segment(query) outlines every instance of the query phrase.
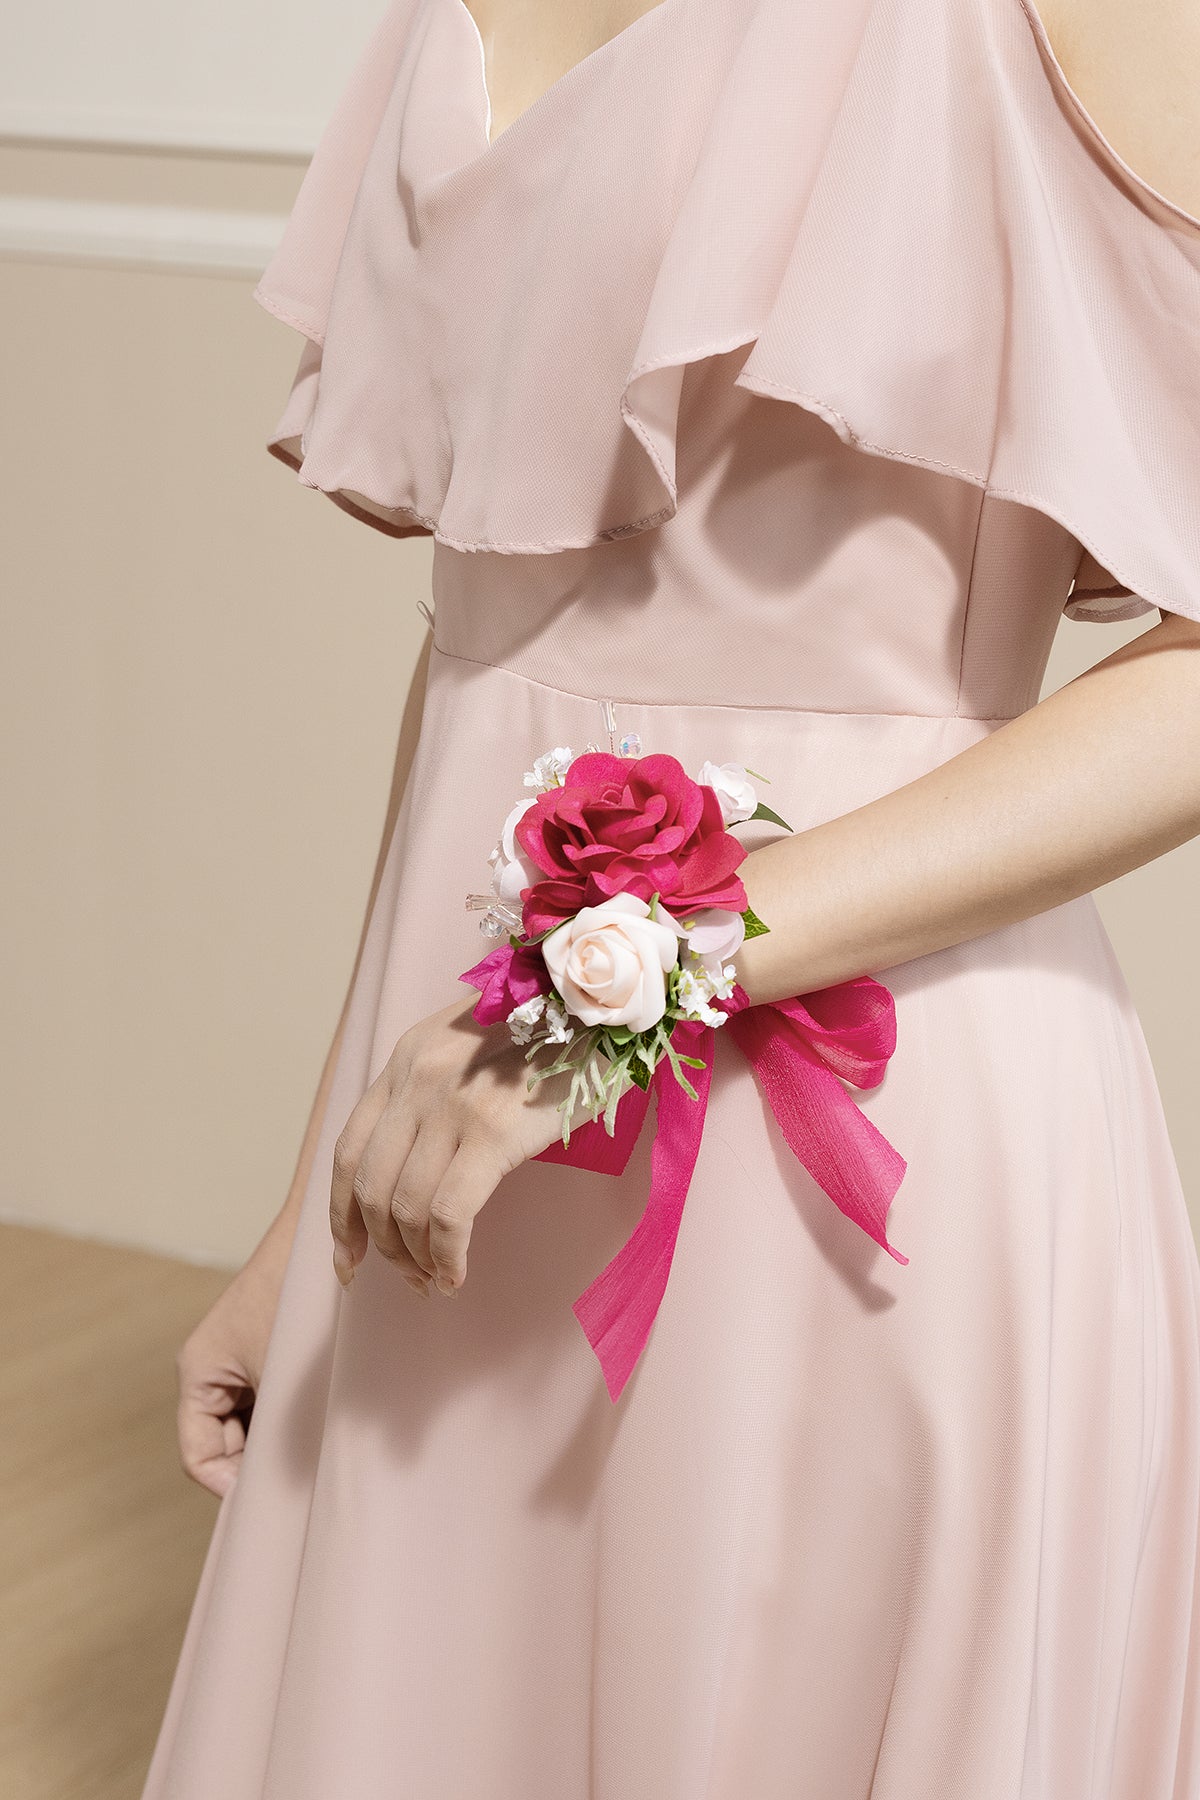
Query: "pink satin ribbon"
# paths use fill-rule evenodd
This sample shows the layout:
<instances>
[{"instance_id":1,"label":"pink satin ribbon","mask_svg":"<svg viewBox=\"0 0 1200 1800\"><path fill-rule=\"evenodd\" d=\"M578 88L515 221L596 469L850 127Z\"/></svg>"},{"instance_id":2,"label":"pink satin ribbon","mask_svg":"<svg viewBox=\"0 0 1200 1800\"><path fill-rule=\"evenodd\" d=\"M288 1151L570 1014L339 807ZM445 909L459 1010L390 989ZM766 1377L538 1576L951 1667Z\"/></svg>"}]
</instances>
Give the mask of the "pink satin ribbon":
<instances>
[{"instance_id":1,"label":"pink satin ribbon","mask_svg":"<svg viewBox=\"0 0 1200 1800\"><path fill-rule=\"evenodd\" d=\"M729 1015L720 1031L731 1036L751 1065L790 1149L839 1209L902 1265L909 1261L886 1238L887 1209L908 1165L857 1105L842 1081L865 1090L880 1083L897 1037L891 991L868 975L802 996L753 1006L737 983L730 998L713 1003ZM699 1151L709 1091L716 1029L700 1021L679 1021L671 1033L672 1046L681 1054L702 1057L704 1068L686 1070L698 1097L693 1101L678 1082L666 1056L659 1061L648 1090L630 1087L619 1101L611 1137L600 1118L572 1128L568 1147L558 1139L534 1159L615 1175L623 1172L645 1119L651 1089L656 1094L656 1132L651 1154L651 1188L643 1215L624 1246L572 1306L599 1360L611 1399L618 1399L645 1345L666 1286L688 1188Z\"/></svg>"}]
</instances>

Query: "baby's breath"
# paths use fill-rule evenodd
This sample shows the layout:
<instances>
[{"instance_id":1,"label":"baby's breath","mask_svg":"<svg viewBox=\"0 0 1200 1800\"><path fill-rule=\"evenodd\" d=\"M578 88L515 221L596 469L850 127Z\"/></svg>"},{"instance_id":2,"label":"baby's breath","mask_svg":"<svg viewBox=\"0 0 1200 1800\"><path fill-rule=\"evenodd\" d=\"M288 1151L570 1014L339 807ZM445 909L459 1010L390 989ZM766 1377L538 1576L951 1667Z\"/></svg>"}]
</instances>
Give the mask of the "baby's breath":
<instances>
[{"instance_id":1,"label":"baby's breath","mask_svg":"<svg viewBox=\"0 0 1200 1800\"><path fill-rule=\"evenodd\" d=\"M542 1080L569 1073L571 1085L557 1108L563 1114L562 1143L569 1146L571 1125L602 1119L609 1136L614 1134L617 1102L632 1085L647 1089L661 1059L668 1059L674 1076L691 1099L698 1096L683 1070L704 1067L703 1059L681 1055L670 1040L676 1021L701 1022L718 1028L729 1015L711 1004L711 999L732 994L736 968L730 961L714 973L699 957L687 952L667 977L667 1006L661 1019L649 1030L635 1031L626 1026L583 1026L572 1017L556 990L537 995L512 1010L506 1019L515 1042L526 1045L526 1061L531 1061L545 1045L556 1050L552 1059L532 1068L527 1084L530 1090Z\"/></svg>"}]
</instances>

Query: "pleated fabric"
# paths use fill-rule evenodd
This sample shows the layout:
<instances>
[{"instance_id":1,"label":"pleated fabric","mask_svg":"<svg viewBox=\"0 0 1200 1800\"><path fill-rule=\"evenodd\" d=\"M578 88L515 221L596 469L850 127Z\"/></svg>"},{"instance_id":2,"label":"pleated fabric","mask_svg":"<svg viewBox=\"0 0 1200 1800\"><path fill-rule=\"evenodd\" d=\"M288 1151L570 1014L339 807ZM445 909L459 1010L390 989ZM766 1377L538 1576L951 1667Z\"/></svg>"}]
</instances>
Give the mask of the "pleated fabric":
<instances>
[{"instance_id":1,"label":"pleated fabric","mask_svg":"<svg viewBox=\"0 0 1200 1800\"><path fill-rule=\"evenodd\" d=\"M142 1800L1200 1800L1200 1265L1142 1026L1091 895L876 975L895 996L897 1041L884 1081L854 1099L908 1162L886 1223L900 1266L840 1212L791 1155L743 1057L717 1034L706 1124L663 1302L635 1371L615 1404L571 1305L627 1239L647 1199L653 1118L620 1177L531 1161L504 1177L476 1220L461 1297L420 1301L372 1248L346 1292L333 1273L328 1191L337 1134L404 1029L464 991L455 978L488 947L464 903L537 754L630 732L686 765L735 760L769 778L769 804L798 831L842 815L944 763L1035 705L1060 619L1199 612L1200 225L1127 170L1071 96L1035 14L1019 0L665 0L572 70L492 141L483 44L463 0L395 0L328 128L258 298L304 334L299 371L268 448L354 516L395 536L432 535L432 651L418 747L388 851L237 1484L221 1502ZM780 834L763 820L737 829L750 850Z\"/></svg>"}]
</instances>

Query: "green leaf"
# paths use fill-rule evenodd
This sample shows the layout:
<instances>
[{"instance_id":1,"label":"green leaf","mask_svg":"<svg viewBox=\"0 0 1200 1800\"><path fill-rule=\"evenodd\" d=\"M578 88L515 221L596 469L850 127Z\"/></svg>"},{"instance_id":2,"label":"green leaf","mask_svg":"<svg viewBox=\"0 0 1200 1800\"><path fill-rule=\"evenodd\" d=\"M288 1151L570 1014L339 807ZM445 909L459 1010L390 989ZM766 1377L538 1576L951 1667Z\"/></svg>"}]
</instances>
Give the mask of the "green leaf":
<instances>
[{"instance_id":1,"label":"green leaf","mask_svg":"<svg viewBox=\"0 0 1200 1800\"><path fill-rule=\"evenodd\" d=\"M658 1031L658 1036L671 1062L674 1075L677 1080L691 1099L698 1100L698 1094L682 1071L680 1055L670 1043L668 1035L659 1026Z\"/></svg>"},{"instance_id":2,"label":"green leaf","mask_svg":"<svg viewBox=\"0 0 1200 1800\"><path fill-rule=\"evenodd\" d=\"M753 911L748 905L741 914L745 925L745 938L749 939L767 933L770 928L764 924Z\"/></svg>"},{"instance_id":3,"label":"green leaf","mask_svg":"<svg viewBox=\"0 0 1200 1800\"><path fill-rule=\"evenodd\" d=\"M751 820L764 820L778 824L789 832L793 831L792 827L775 812L764 803L760 801L754 813L750 816Z\"/></svg>"},{"instance_id":4,"label":"green leaf","mask_svg":"<svg viewBox=\"0 0 1200 1800\"><path fill-rule=\"evenodd\" d=\"M752 770L747 768L746 773L756 780L769 782L770 779Z\"/></svg>"},{"instance_id":5,"label":"green leaf","mask_svg":"<svg viewBox=\"0 0 1200 1800\"><path fill-rule=\"evenodd\" d=\"M677 1081L690 1099L697 1102L699 1097L695 1089L683 1074L677 1060L674 1066L674 1074Z\"/></svg>"}]
</instances>

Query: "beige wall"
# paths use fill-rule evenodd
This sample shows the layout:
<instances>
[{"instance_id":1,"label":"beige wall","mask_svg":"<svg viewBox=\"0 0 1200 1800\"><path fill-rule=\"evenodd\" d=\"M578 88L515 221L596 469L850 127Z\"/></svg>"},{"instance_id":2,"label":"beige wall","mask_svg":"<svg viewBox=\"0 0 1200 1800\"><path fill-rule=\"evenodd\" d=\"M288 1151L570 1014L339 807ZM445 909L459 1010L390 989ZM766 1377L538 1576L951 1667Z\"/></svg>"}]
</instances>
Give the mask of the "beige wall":
<instances>
[{"instance_id":1,"label":"beige wall","mask_svg":"<svg viewBox=\"0 0 1200 1800\"><path fill-rule=\"evenodd\" d=\"M34 260L3 261L3 471L5 596L3 841L5 851L2 1216L233 1263L247 1253L281 1200L351 965L382 822L403 695L425 627L414 601L428 590L428 540L399 544L361 526L297 483L262 447L289 384L301 341L251 301L252 281ZM0 163L9 189L216 208L287 209L300 169L192 159L21 152Z\"/></svg>"},{"instance_id":2,"label":"beige wall","mask_svg":"<svg viewBox=\"0 0 1200 1800\"><path fill-rule=\"evenodd\" d=\"M424 626L414 602L428 590L429 540L396 543L350 520L266 455L262 441L281 408L300 341L251 302L251 280L26 257L1 259L5 644L3 709L4 1014L0 1088L4 1147L0 1216L235 1265L250 1249L281 1200L350 967L377 845L403 697ZM1200 1218L1200 1135L1187 1016L1200 1000L1194 919L1200 852L1195 843L1099 892L1098 900L1136 997L1156 1064L1185 1185ZM10 149L0 153L0 194L286 213L301 170L289 163ZM1141 627L1063 624L1046 686L1052 689Z\"/></svg>"}]
</instances>

